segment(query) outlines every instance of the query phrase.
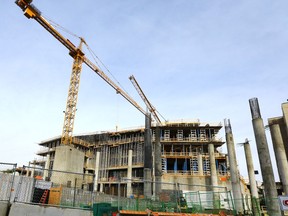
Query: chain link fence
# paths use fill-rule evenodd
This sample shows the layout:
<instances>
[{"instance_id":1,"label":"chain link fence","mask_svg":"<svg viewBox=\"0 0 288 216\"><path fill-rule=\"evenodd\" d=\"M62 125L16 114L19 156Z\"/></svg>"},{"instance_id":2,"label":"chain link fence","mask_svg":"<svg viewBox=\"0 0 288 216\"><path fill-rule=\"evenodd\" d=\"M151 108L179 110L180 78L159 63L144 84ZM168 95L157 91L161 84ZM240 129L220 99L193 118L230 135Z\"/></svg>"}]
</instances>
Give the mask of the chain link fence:
<instances>
[{"instance_id":1,"label":"chain link fence","mask_svg":"<svg viewBox=\"0 0 288 216\"><path fill-rule=\"evenodd\" d=\"M6 163L0 163L0 201L10 201L13 191L14 193L14 189L13 185L15 176L15 172L17 165L18 164Z\"/></svg>"},{"instance_id":2,"label":"chain link fence","mask_svg":"<svg viewBox=\"0 0 288 216\"><path fill-rule=\"evenodd\" d=\"M233 197L231 191L227 191L227 187L213 187L210 185L193 185L189 184L146 181L142 179L134 179L120 178L112 181L111 179L106 182L98 182L98 187L95 187L95 178L94 174L67 172L56 170L49 170L37 167L25 166L21 168L16 168L18 164L0 163L0 201L5 201L27 203L42 205L47 205L87 209L96 212L101 208L108 208L112 211L126 210L137 211L145 211L147 208L154 212L189 213L212 213L216 214L223 211L231 215L236 215ZM265 210L265 199L261 198L258 200L253 199L249 196L245 196L241 201L246 212L250 214L261 215ZM144 194L150 190L150 195ZM95 191L96 188L102 192Z\"/></svg>"},{"instance_id":3,"label":"chain link fence","mask_svg":"<svg viewBox=\"0 0 288 216\"><path fill-rule=\"evenodd\" d=\"M14 200L15 202L19 202L39 204L43 204L60 206L75 207L84 207L93 203L93 196L96 196L93 193L94 175L89 173L85 174L81 173L67 172L55 170L49 170L41 168L35 167L23 166L19 178L17 177L18 185Z\"/></svg>"}]
</instances>

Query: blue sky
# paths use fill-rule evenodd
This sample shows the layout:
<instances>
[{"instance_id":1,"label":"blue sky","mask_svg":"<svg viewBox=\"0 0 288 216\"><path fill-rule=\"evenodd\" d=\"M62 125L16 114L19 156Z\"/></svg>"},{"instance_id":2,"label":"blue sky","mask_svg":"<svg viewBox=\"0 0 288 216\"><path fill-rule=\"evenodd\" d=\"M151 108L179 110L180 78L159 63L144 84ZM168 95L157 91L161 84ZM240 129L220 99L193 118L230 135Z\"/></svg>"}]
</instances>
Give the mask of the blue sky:
<instances>
[{"instance_id":1,"label":"blue sky","mask_svg":"<svg viewBox=\"0 0 288 216\"><path fill-rule=\"evenodd\" d=\"M34 4L42 12L44 17L51 19L72 32L85 38L90 47L110 70L105 72L109 77L114 76L125 90L144 108L144 104L127 77L133 74L149 99L164 117L169 120L182 119L199 119L203 122L223 122L224 117L231 120L235 143L243 142L247 137L251 142L251 146L255 159L255 170L259 168L248 100L254 97L259 99L264 125L268 118L282 115L281 105L288 97L286 92L288 77L287 73L288 63L288 1L282 0L277 1L259 0L250 1L206 0L197 1L185 0L163 0L149 1L145 0L69 1L51 1L35 0ZM3 0L0 9L2 17L0 21L1 37L0 44L2 51L0 62L1 71L0 90L0 137L2 149L0 155L0 162L17 162L20 166L33 159L39 149L38 142L61 134L72 63L72 59L65 48L34 20L28 20L13 1ZM74 134L115 129L116 125L121 128L144 125L144 116L120 96L98 76L93 73L90 69L83 65L74 130ZM247 175L243 149L236 146L237 156L241 175ZM77 45L80 41L71 35L61 32ZM224 128L218 136L225 138ZM271 148L270 134L268 130L267 137ZM272 148L270 153L275 166ZM221 149L226 152L226 145Z\"/></svg>"}]
</instances>

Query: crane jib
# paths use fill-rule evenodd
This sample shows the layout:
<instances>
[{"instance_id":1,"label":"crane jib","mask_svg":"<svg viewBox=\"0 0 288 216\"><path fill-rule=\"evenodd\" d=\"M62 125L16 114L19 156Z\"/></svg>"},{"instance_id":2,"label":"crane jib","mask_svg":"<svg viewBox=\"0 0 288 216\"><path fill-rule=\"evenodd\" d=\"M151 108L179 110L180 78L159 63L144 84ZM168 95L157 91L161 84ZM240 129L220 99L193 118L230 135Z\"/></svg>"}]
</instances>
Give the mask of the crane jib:
<instances>
[{"instance_id":1,"label":"crane jib","mask_svg":"<svg viewBox=\"0 0 288 216\"><path fill-rule=\"evenodd\" d=\"M143 114L146 115L146 113L129 95L118 86L101 70L88 59L85 56L84 52L82 52L81 47L82 43L85 43L84 39L80 38L81 41L79 47L77 47L69 40L60 34L45 18L41 16L41 12L32 4L32 0L16 0L15 2L23 11L25 16L29 19L34 19L42 26L69 50L69 54L74 60L72 72L71 79L76 80L76 82L70 80L70 85L69 89L75 89L72 91L77 92L75 96L75 94L69 92L67 102L63 129L61 142L64 144L72 144L72 136L74 121L75 112L76 108L80 76L82 62L83 62L101 77L105 81L120 94L130 103L136 108ZM73 109L69 108L72 102Z\"/></svg>"}]
</instances>

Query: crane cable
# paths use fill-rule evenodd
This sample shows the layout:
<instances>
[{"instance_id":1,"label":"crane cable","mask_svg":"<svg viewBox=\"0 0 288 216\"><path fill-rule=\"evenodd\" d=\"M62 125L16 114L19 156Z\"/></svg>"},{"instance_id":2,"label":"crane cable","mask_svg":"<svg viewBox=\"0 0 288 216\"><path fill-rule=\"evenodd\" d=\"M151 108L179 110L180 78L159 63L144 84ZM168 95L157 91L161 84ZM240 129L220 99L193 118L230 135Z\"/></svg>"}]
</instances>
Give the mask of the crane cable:
<instances>
[{"instance_id":1,"label":"crane cable","mask_svg":"<svg viewBox=\"0 0 288 216\"><path fill-rule=\"evenodd\" d=\"M93 58L96 63L97 61L97 64L102 71L100 64L99 66L99 63L98 65L97 58L98 60L101 64L111 76L115 81L122 89L126 94L130 96L123 86L121 84L116 78L110 71L108 68L101 60L88 45L86 42L85 47L86 45L87 49Z\"/></svg>"},{"instance_id":2,"label":"crane cable","mask_svg":"<svg viewBox=\"0 0 288 216\"><path fill-rule=\"evenodd\" d=\"M102 67L101 69L101 65L102 65L115 81L122 89L126 94L130 96L126 90L125 89L111 72L108 68L95 53L88 45L86 42L84 44L94 60L96 65L103 71ZM44 18L51 23L52 26L56 29L62 30L63 31L70 35L75 37L81 40L81 37L69 30L65 28L59 24L49 18L42 15L43 19ZM100 65L99 63L100 61Z\"/></svg>"},{"instance_id":3,"label":"crane cable","mask_svg":"<svg viewBox=\"0 0 288 216\"><path fill-rule=\"evenodd\" d=\"M69 30L65 28L59 24L49 18L46 17L42 15L42 17L46 19L48 21L49 21L50 24L56 29L62 30L62 31L67 33L79 39L81 39L81 37Z\"/></svg>"}]
</instances>

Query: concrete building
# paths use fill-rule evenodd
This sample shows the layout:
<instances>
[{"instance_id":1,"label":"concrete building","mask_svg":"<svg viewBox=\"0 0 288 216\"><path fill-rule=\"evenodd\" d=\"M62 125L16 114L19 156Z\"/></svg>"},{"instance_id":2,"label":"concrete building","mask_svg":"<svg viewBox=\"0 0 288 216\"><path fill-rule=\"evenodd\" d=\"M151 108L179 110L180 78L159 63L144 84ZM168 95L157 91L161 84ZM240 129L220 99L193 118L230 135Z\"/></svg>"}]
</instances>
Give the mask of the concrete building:
<instances>
[{"instance_id":1,"label":"concrete building","mask_svg":"<svg viewBox=\"0 0 288 216\"><path fill-rule=\"evenodd\" d=\"M152 147L152 154L150 158L152 162L152 181L162 182L161 186L152 186L152 193L163 190L175 189L173 183L186 184L192 186L187 186L187 190L196 190L195 185L207 185L197 190L207 190L213 191L213 188L207 186L226 187L227 191L231 190L231 183L229 171L229 163L226 155L216 149L224 144L221 138L217 137L219 131L222 127L221 123L213 124L200 123L199 121L176 121L174 122L167 122L160 126L151 125ZM62 152L63 148L60 144L61 137L55 137L38 144L43 147L37 154L47 159L44 168L56 170L68 170L72 172L80 172L94 174L95 178L94 182L89 182L88 187L101 192L108 194L116 195L120 192L121 196L144 195L144 166L145 150L144 146L145 128L141 127L119 131L105 131L82 135L76 137L92 144L88 146L80 145L74 147L64 146L68 152L72 151L70 158L67 159L67 155ZM47 180L60 181L58 178L48 173L44 176ZM118 187L118 186L121 179L120 191ZM63 184L67 182L57 182ZM74 167L73 163L77 163Z\"/></svg>"}]
</instances>

